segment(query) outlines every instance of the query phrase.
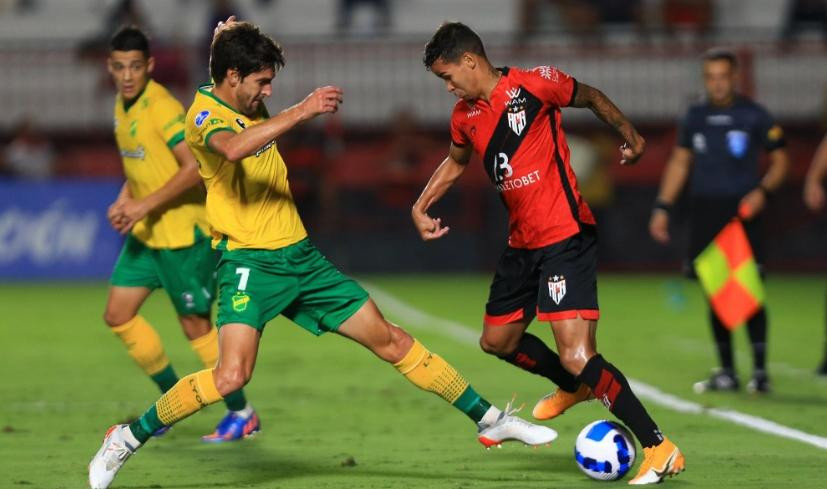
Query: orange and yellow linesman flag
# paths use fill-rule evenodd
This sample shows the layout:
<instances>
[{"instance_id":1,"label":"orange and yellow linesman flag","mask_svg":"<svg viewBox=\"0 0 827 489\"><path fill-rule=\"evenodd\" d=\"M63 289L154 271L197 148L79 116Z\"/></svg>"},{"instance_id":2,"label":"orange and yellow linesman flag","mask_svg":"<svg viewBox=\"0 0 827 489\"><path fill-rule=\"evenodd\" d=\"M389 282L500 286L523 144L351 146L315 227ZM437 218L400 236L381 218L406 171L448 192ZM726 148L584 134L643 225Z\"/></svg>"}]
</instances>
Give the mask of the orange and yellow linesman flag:
<instances>
[{"instance_id":1,"label":"orange and yellow linesman flag","mask_svg":"<svg viewBox=\"0 0 827 489\"><path fill-rule=\"evenodd\" d=\"M698 256L694 261L696 273L716 315L727 328L732 330L747 320L763 306L765 296L763 285L751 247L742 223L739 219L734 219L725 226L714 239Z\"/></svg>"}]
</instances>

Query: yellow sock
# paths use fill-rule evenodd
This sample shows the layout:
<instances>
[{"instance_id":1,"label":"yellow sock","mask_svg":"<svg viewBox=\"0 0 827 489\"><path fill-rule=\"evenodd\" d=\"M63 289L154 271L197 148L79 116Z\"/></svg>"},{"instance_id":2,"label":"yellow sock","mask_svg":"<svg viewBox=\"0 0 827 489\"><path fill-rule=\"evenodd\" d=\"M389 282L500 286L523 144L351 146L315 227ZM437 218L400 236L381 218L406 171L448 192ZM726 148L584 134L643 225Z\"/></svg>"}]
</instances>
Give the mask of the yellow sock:
<instances>
[{"instance_id":1,"label":"yellow sock","mask_svg":"<svg viewBox=\"0 0 827 489\"><path fill-rule=\"evenodd\" d=\"M137 315L129 321L116 327L110 329L119 337L126 347L129 355L145 373L151 376L163 370L169 365L169 361L164 350L159 336L154 328L140 315Z\"/></svg>"},{"instance_id":2,"label":"yellow sock","mask_svg":"<svg viewBox=\"0 0 827 489\"><path fill-rule=\"evenodd\" d=\"M191 348L193 349L202 362L205 368L214 369L217 363L219 354L218 343L218 335L217 328L212 327L208 333L200 337L190 341Z\"/></svg>"},{"instance_id":3,"label":"yellow sock","mask_svg":"<svg viewBox=\"0 0 827 489\"><path fill-rule=\"evenodd\" d=\"M452 404L468 389L469 385L466 379L457 372L455 368L446 362L442 357L427 350L418 340L414 339L414 344L402 360L393 366L417 387L436 394Z\"/></svg>"},{"instance_id":4,"label":"yellow sock","mask_svg":"<svg viewBox=\"0 0 827 489\"><path fill-rule=\"evenodd\" d=\"M215 385L212 369L206 369L182 378L156 402L157 416L164 425L170 425L185 418L206 406L223 399Z\"/></svg>"}]
</instances>

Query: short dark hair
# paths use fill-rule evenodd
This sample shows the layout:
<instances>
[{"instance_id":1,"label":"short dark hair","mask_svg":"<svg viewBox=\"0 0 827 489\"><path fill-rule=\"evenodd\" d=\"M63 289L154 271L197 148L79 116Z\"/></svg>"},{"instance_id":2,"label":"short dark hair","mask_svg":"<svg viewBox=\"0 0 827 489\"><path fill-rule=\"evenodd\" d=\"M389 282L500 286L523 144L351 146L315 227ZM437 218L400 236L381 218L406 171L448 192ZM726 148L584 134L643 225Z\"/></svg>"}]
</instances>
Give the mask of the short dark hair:
<instances>
[{"instance_id":1,"label":"short dark hair","mask_svg":"<svg viewBox=\"0 0 827 489\"><path fill-rule=\"evenodd\" d=\"M136 26L132 25L125 25L116 31L111 38L109 43L110 51L130 51L137 50L142 52L147 59L150 55L149 40L145 32Z\"/></svg>"},{"instance_id":2,"label":"short dark hair","mask_svg":"<svg viewBox=\"0 0 827 489\"><path fill-rule=\"evenodd\" d=\"M285 65L285 60L282 48L268 36L260 32L259 28L248 22L241 22L221 32L212 42L210 57L210 74L215 84L221 83L225 78L228 69L236 69L242 78L259 71L270 68L277 70Z\"/></svg>"},{"instance_id":3,"label":"short dark hair","mask_svg":"<svg viewBox=\"0 0 827 489\"><path fill-rule=\"evenodd\" d=\"M486 58L484 47L480 37L469 27L459 22L445 22L439 28L425 46L423 61L426 68L430 69L431 65L439 59L451 63L457 62L465 52L471 52Z\"/></svg>"},{"instance_id":4,"label":"short dark hair","mask_svg":"<svg viewBox=\"0 0 827 489\"><path fill-rule=\"evenodd\" d=\"M711 61L727 61L733 69L738 67L738 60L736 54L730 50L722 48L711 48L705 52L702 58L704 62Z\"/></svg>"}]
</instances>

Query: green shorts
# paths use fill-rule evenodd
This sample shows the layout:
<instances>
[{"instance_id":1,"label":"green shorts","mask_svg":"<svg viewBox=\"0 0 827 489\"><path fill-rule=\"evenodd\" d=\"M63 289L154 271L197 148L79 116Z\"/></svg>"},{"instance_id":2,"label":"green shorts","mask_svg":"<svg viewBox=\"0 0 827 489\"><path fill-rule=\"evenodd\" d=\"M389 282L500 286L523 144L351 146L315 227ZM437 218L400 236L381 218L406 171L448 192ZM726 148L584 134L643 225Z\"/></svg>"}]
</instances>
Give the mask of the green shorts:
<instances>
[{"instance_id":1,"label":"green shorts","mask_svg":"<svg viewBox=\"0 0 827 489\"><path fill-rule=\"evenodd\" d=\"M195 235L195 243L189 247L174 249L152 249L131 235L128 235L113 270L110 280L110 285L122 287L145 287L153 290L159 288L165 289L179 315L208 315L215 296L215 275L218 253L210 247L210 238L196 228Z\"/></svg>"},{"instance_id":2,"label":"green shorts","mask_svg":"<svg viewBox=\"0 0 827 489\"><path fill-rule=\"evenodd\" d=\"M307 238L297 243L277 250L243 249L222 252L218 267L218 326L233 323L246 324L261 331L267 322L281 314L315 335L335 330L367 301L369 295L358 283L341 273L316 249Z\"/></svg>"}]
</instances>

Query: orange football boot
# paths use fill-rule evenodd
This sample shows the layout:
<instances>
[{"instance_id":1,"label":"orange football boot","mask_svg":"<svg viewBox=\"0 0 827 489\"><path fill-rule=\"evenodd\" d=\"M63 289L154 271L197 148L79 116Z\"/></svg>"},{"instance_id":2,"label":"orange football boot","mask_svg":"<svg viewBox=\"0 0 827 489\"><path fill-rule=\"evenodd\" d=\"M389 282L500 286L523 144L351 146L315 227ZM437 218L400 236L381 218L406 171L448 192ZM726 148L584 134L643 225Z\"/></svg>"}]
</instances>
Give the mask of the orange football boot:
<instances>
[{"instance_id":1,"label":"orange football boot","mask_svg":"<svg viewBox=\"0 0 827 489\"><path fill-rule=\"evenodd\" d=\"M663 442L656 446L643 449L644 455L644 459L638 473L633 479L629 481L629 485L640 485L655 484L660 482L667 476L673 476L685 470L685 458L676 445L668 439L664 437Z\"/></svg>"},{"instance_id":2,"label":"orange football boot","mask_svg":"<svg viewBox=\"0 0 827 489\"><path fill-rule=\"evenodd\" d=\"M580 386L574 393L570 393L558 388L552 393L539 400L535 406L532 413L533 417L539 420L546 420L551 419L564 413L567 409L576 404L588 400L595 399L589 387L584 384L580 384Z\"/></svg>"}]
</instances>

